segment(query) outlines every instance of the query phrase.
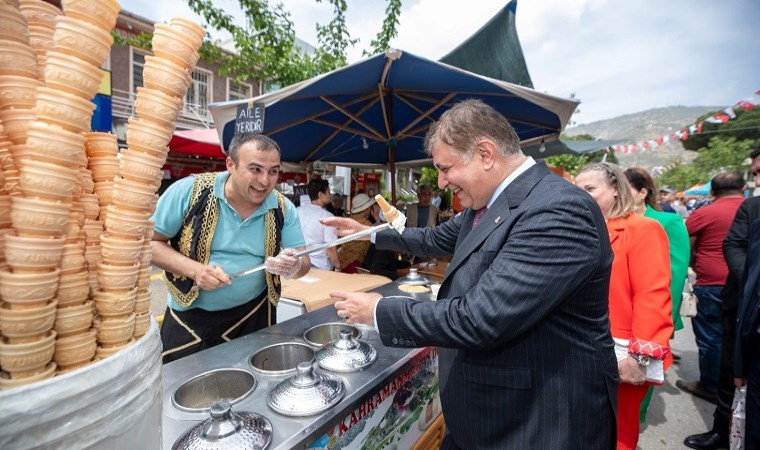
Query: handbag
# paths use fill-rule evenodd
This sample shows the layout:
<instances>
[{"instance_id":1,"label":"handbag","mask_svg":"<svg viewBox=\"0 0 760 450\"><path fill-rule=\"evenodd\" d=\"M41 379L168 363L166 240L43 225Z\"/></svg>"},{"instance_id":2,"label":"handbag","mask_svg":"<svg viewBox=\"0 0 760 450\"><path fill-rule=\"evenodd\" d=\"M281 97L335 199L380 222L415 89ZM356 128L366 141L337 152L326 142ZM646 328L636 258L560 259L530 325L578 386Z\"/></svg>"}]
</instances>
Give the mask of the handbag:
<instances>
[{"instance_id":1,"label":"handbag","mask_svg":"<svg viewBox=\"0 0 760 450\"><path fill-rule=\"evenodd\" d=\"M687 282L687 291L682 293L682 301L680 305L679 314L684 317L695 317L697 314L697 296L694 294L691 283Z\"/></svg>"}]
</instances>

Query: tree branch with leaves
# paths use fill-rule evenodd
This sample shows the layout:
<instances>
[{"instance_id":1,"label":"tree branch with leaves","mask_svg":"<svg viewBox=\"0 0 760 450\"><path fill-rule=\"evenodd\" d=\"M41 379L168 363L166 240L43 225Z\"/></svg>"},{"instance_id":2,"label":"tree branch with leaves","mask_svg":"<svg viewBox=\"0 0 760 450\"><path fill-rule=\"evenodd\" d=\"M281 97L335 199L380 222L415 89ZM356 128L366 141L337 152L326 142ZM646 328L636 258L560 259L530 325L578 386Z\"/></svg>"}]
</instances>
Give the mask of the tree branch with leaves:
<instances>
[{"instance_id":1,"label":"tree branch with leaves","mask_svg":"<svg viewBox=\"0 0 760 450\"><path fill-rule=\"evenodd\" d=\"M402 4L401 0L389 0L385 10L386 16L383 22L382 27L376 36L371 42L369 51L365 50L363 53L364 57L387 51L391 40L398 36L398 27Z\"/></svg>"}]
</instances>

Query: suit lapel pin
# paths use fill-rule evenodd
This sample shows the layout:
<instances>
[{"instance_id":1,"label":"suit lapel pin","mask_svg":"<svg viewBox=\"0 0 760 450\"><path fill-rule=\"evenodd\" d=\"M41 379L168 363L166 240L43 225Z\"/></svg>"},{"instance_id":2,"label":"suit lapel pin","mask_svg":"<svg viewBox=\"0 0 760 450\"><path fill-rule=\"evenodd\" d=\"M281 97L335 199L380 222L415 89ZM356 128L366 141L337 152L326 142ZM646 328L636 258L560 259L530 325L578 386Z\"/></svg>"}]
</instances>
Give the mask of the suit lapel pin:
<instances>
[{"instance_id":1,"label":"suit lapel pin","mask_svg":"<svg viewBox=\"0 0 760 450\"><path fill-rule=\"evenodd\" d=\"M495 223L498 224L501 218L499 215L495 220Z\"/></svg>"}]
</instances>

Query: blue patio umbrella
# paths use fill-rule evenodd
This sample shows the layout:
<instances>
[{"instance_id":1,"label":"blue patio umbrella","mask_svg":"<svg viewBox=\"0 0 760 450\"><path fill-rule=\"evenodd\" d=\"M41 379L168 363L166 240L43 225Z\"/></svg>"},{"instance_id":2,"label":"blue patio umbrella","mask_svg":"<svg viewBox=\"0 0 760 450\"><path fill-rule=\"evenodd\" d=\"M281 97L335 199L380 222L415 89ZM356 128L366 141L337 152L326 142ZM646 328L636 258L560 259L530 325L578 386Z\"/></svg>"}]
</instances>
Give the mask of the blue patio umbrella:
<instances>
[{"instance_id":1,"label":"blue patio umbrella","mask_svg":"<svg viewBox=\"0 0 760 450\"><path fill-rule=\"evenodd\" d=\"M684 192L684 196L706 196L710 195L711 187L711 182L709 181L702 185L693 186Z\"/></svg>"},{"instance_id":2,"label":"blue patio umbrella","mask_svg":"<svg viewBox=\"0 0 760 450\"><path fill-rule=\"evenodd\" d=\"M388 167L393 171L395 167L431 164L423 149L423 139L430 125L455 102L466 99L479 98L509 118L524 146L556 140L577 106L577 102L548 95L529 88L482 76L398 50L393 49L345 67L252 99L254 103L265 107L264 133L278 142L282 150L282 160L294 163L327 162L353 167ZM232 138L237 107L249 100L242 100L209 105L224 149Z\"/></svg>"}]
</instances>

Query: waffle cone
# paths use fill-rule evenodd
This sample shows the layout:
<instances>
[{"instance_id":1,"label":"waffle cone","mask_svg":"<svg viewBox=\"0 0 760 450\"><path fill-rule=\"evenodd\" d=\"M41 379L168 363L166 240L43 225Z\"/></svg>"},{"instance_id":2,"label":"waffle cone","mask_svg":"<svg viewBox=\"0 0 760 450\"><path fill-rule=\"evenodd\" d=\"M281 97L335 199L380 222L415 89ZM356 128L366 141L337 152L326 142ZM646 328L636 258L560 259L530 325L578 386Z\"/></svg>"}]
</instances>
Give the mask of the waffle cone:
<instances>
[{"instance_id":1,"label":"waffle cone","mask_svg":"<svg viewBox=\"0 0 760 450\"><path fill-rule=\"evenodd\" d=\"M391 223L397 216L399 214L397 209L388 203L382 195L378 194L375 197L375 199L382 210L387 222Z\"/></svg>"}]
</instances>

